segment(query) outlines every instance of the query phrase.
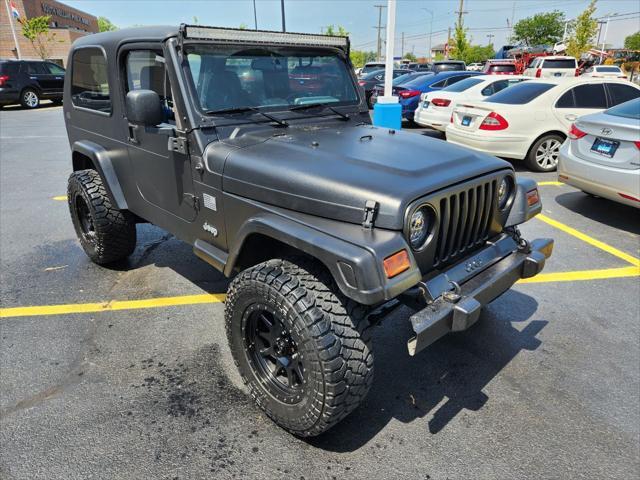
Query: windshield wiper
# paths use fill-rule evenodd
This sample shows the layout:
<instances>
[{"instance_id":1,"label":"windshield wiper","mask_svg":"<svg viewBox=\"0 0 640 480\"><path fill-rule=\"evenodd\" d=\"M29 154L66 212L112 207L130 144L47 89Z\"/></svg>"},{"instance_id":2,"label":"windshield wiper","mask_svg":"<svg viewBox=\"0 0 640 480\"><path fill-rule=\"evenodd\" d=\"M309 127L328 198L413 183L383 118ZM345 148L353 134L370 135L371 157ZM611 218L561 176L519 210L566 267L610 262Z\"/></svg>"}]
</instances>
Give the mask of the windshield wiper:
<instances>
[{"instance_id":1,"label":"windshield wiper","mask_svg":"<svg viewBox=\"0 0 640 480\"><path fill-rule=\"evenodd\" d=\"M217 110L212 110L204 112L209 115L224 114L231 114L238 113L253 112L258 113L272 121L283 127L288 127L289 124L287 122L265 112L256 107L244 106L246 107L235 107Z\"/></svg>"},{"instance_id":2,"label":"windshield wiper","mask_svg":"<svg viewBox=\"0 0 640 480\"><path fill-rule=\"evenodd\" d=\"M345 120L349 120L350 116L325 103L308 103L310 104L305 104L294 106L289 109L291 111L298 111L303 110L320 107L326 108L343 119Z\"/></svg>"}]
</instances>

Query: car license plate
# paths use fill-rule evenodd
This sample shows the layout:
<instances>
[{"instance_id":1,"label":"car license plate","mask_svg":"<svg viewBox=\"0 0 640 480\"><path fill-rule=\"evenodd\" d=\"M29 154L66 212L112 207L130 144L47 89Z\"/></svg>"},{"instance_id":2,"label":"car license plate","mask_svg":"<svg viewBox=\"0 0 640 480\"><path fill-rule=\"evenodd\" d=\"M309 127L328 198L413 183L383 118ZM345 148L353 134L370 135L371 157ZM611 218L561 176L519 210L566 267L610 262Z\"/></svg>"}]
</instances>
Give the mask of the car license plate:
<instances>
[{"instance_id":1,"label":"car license plate","mask_svg":"<svg viewBox=\"0 0 640 480\"><path fill-rule=\"evenodd\" d=\"M464 126L469 126L472 118L469 116L464 116L461 123L463 127Z\"/></svg>"},{"instance_id":2,"label":"car license plate","mask_svg":"<svg viewBox=\"0 0 640 480\"><path fill-rule=\"evenodd\" d=\"M611 159L614 155L620 143L616 141L612 141L600 138L597 137L592 146L591 151L607 157Z\"/></svg>"},{"instance_id":3,"label":"car license plate","mask_svg":"<svg viewBox=\"0 0 640 480\"><path fill-rule=\"evenodd\" d=\"M424 101L422 105L423 107L424 108L428 108L430 102L428 101Z\"/></svg>"}]
</instances>

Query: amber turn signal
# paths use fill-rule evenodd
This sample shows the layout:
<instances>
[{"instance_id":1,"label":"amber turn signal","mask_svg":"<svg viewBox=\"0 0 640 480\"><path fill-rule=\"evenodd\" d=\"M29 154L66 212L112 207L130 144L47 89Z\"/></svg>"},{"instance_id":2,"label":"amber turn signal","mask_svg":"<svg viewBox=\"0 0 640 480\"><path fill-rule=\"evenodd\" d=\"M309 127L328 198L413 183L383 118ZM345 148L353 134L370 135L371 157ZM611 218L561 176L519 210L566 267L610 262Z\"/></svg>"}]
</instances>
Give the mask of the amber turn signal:
<instances>
[{"instance_id":1,"label":"amber turn signal","mask_svg":"<svg viewBox=\"0 0 640 480\"><path fill-rule=\"evenodd\" d=\"M387 278L391 278L409 269L411 265L407 251L404 249L384 259L383 263L385 271Z\"/></svg>"},{"instance_id":2,"label":"amber turn signal","mask_svg":"<svg viewBox=\"0 0 640 480\"><path fill-rule=\"evenodd\" d=\"M539 198L539 194L537 189L534 189L527 192L527 202L529 207L530 207L537 204L540 200Z\"/></svg>"}]
</instances>

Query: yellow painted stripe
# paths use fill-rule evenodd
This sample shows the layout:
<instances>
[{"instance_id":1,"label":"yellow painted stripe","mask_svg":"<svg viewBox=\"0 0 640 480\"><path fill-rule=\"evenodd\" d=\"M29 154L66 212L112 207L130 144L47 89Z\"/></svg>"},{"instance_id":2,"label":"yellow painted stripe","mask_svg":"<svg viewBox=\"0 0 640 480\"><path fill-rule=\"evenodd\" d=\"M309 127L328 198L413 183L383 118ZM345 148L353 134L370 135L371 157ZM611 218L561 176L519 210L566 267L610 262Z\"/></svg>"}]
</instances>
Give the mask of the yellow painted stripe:
<instances>
[{"instance_id":1,"label":"yellow painted stripe","mask_svg":"<svg viewBox=\"0 0 640 480\"><path fill-rule=\"evenodd\" d=\"M67 200L67 196L66 195L62 195L60 196L56 196L52 197L53 200L60 201L65 201Z\"/></svg>"},{"instance_id":2,"label":"yellow painted stripe","mask_svg":"<svg viewBox=\"0 0 640 480\"><path fill-rule=\"evenodd\" d=\"M48 305L22 307L0 308L0 318L31 316L56 315L79 313L94 313L98 312L111 311L135 309L144 309L174 306L224 302L226 294L201 294L195 295L155 298L138 300L124 301L113 300L108 302L76 304Z\"/></svg>"},{"instance_id":3,"label":"yellow painted stripe","mask_svg":"<svg viewBox=\"0 0 640 480\"><path fill-rule=\"evenodd\" d=\"M519 280L518 283L536 283L559 282L577 281L596 280L618 278L635 277L640 276L640 267L633 266L627 267L607 269L562 272L544 273L539 274L535 277Z\"/></svg>"},{"instance_id":4,"label":"yellow painted stripe","mask_svg":"<svg viewBox=\"0 0 640 480\"><path fill-rule=\"evenodd\" d=\"M564 183L556 181L545 181L543 182L538 182L538 186L560 186L564 185Z\"/></svg>"},{"instance_id":5,"label":"yellow painted stripe","mask_svg":"<svg viewBox=\"0 0 640 480\"><path fill-rule=\"evenodd\" d=\"M542 214L540 214L533 218L536 218L552 226L589 244L623 260L631 264L636 267L640 267L640 259L619 250L605 243L595 239L577 230L562 223L552 219Z\"/></svg>"}]
</instances>

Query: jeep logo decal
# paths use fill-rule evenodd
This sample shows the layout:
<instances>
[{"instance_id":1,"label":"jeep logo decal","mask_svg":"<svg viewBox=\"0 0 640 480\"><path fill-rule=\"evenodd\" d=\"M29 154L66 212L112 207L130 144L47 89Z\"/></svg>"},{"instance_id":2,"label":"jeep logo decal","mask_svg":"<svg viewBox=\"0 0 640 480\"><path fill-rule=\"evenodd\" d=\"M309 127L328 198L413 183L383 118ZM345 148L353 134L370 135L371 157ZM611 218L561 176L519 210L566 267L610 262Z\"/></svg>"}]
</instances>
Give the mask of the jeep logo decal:
<instances>
[{"instance_id":1,"label":"jeep logo decal","mask_svg":"<svg viewBox=\"0 0 640 480\"><path fill-rule=\"evenodd\" d=\"M473 261L466 264L465 267L466 272L470 273L476 270L481 267L483 263L482 260L478 259Z\"/></svg>"}]
</instances>

